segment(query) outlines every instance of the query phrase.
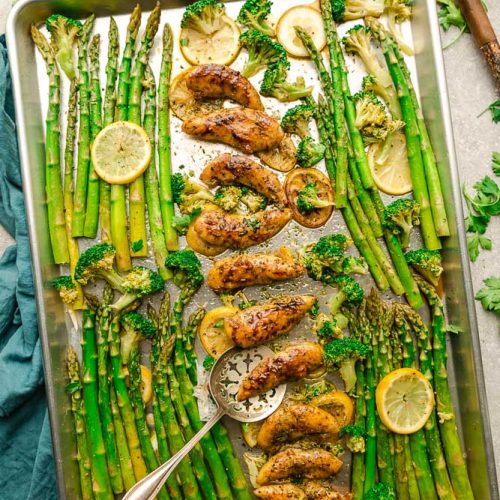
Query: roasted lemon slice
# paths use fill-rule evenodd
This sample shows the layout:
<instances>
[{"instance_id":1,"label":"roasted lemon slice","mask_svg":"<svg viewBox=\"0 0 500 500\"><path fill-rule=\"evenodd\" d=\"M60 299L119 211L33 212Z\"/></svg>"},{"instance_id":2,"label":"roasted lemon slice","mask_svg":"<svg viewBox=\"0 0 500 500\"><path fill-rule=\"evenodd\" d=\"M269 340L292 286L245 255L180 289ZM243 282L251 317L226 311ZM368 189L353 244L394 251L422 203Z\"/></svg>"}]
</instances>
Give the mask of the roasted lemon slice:
<instances>
[{"instance_id":1,"label":"roasted lemon slice","mask_svg":"<svg viewBox=\"0 0 500 500\"><path fill-rule=\"evenodd\" d=\"M281 16L277 24L276 31L278 41L282 44L289 55L300 58L307 58L309 54L296 34L294 27L299 26L309 33L316 47L321 51L326 46L326 37L323 26L323 21L321 13L313 7L308 5L303 5L290 8Z\"/></svg>"},{"instance_id":2,"label":"roasted lemon slice","mask_svg":"<svg viewBox=\"0 0 500 500\"><path fill-rule=\"evenodd\" d=\"M207 353L215 358L217 358L228 349L234 346L232 339L227 335L224 329L224 319L233 316L238 310L237 308L229 306L221 306L207 313L203 319L199 327L199 336L202 344Z\"/></svg>"},{"instance_id":3,"label":"roasted lemon slice","mask_svg":"<svg viewBox=\"0 0 500 500\"><path fill-rule=\"evenodd\" d=\"M310 403L312 405L320 408L331 414L337 421L340 428L352 422L354 414L354 405L352 400L348 395L348 394L342 391L335 391L315 397Z\"/></svg>"},{"instance_id":4,"label":"roasted lemon slice","mask_svg":"<svg viewBox=\"0 0 500 500\"><path fill-rule=\"evenodd\" d=\"M380 381L376 389L376 402L378 413L382 422L390 431L400 434L411 434L421 429L427 421L434 408L434 395L432 386L427 379L420 371L410 368L401 368L391 372Z\"/></svg>"},{"instance_id":5,"label":"roasted lemon slice","mask_svg":"<svg viewBox=\"0 0 500 500\"><path fill-rule=\"evenodd\" d=\"M152 396L152 374L150 369L143 365L141 365L140 368L141 378L141 382L140 387L142 399L146 406L151 400Z\"/></svg>"},{"instance_id":6,"label":"roasted lemon slice","mask_svg":"<svg viewBox=\"0 0 500 500\"><path fill-rule=\"evenodd\" d=\"M238 26L230 17L223 15L219 20L220 28L208 35L202 33L189 28L182 28L180 35L180 45L181 51L185 59L192 65L213 64L217 64L230 65L236 58L240 50L239 38L240 34Z\"/></svg>"},{"instance_id":7,"label":"roasted lemon slice","mask_svg":"<svg viewBox=\"0 0 500 500\"><path fill-rule=\"evenodd\" d=\"M144 172L150 163L151 153L151 145L147 134L142 127L130 122L118 121L103 128L95 138L91 151L92 161L96 172L102 179L110 184L127 184L132 182Z\"/></svg>"},{"instance_id":8,"label":"roasted lemon slice","mask_svg":"<svg viewBox=\"0 0 500 500\"><path fill-rule=\"evenodd\" d=\"M241 426L242 436L244 440L248 447L253 448L257 445L257 436L262 425L262 422L254 422L252 423L242 423Z\"/></svg>"}]
</instances>

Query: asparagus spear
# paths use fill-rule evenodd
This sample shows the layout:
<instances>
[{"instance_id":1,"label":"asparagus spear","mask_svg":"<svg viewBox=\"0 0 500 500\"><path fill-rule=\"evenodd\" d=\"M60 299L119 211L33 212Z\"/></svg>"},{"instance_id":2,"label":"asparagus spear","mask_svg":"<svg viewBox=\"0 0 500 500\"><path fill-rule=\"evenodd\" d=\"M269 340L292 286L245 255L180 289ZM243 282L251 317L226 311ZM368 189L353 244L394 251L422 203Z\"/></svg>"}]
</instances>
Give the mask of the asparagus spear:
<instances>
[{"instance_id":1,"label":"asparagus spear","mask_svg":"<svg viewBox=\"0 0 500 500\"><path fill-rule=\"evenodd\" d=\"M77 446L77 459L79 468L81 492L83 500L91 500L94 498L92 485L91 468L91 462L88 445L85 422L85 410L82 398L82 384L80 378L80 372L78 359L75 350L69 346L67 353L67 367L69 382L67 390L71 397L71 407L76 436Z\"/></svg>"},{"instance_id":2,"label":"asparagus spear","mask_svg":"<svg viewBox=\"0 0 500 500\"><path fill-rule=\"evenodd\" d=\"M183 346L185 358L184 364L190 380L193 385L197 385L197 358L194 346L194 341L197 329L206 312L204 309L199 309L191 314L188 320L188 323L183 332Z\"/></svg>"},{"instance_id":3,"label":"asparagus spear","mask_svg":"<svg viewBox=\"0 0 500 500\"><path fill-rule=\"evenodd\" d=\"M128 99L128 120L139 125L141 124L141 102L144 73L147 65L151 48L158 28L161 12L160 4L158 2L150 15L141 41L141 45L135 60L135 65L131 74L130 89ZM144 175L139 177L133 181L129 188L130 239L131 255L138 257L144 257L148 255L147 233L146 228Z\"/></svg>"},{"instance_id":4,"label":"asparagus spear","mask_svg":"<svg viewBox=\"0 0 500 500\"><path fill-rule=\"evenodd\" d=\"M127 220L126 205L125 186L115 184L111 186L110 203L111 236L113 244L116 249L116 260L117 266L120 271L128 271L131 267L131 260L127 232ZM130 83L130 73L136 40L141 20L141 8L138 3L132 13L128 24L125 45L119 72L118 81L118 88L115 117L116 121L128 120L128 99Z\"/></svg>"},{"instance_id":5,"label":"asparagus spear","mask_svg":"<svg viewBox=\"0 0 500 500\"><path fill-rule=\"evenodd\" d=\"M443 304L435 290L423 279L417 278L418 284L429 304L431 310L433 338L433 373L437 405L436 409L439 417L438 424L449 474L456 497L461 499L472 500L474 497L469 478L466 465L461 448L460 441L456 425L456 419L449 388L447 370L446 335L445 321Z\"/></svg>"},{"instance_id":6,"label":"asparagus spear","mask_svg":"<svg viewBox=\"0 0 500 500\"><path fill-rule=\"evenodd\" d=\"M89 77L87 59L88 51L87 47L94 22L95 16L91 14L85 21L82 27L78 41L78 70L79 74L78 78L79 92L79 127L78 148L77 171L75 187L73 219L72 233L74 237L80 237L84 236L84 231L85 217L89 176L90 152L90 111L89 102L90 98Z\"/></svg>"},{"instance_id":7,"label":"asparagus spear","mask_svg":"<svg viewBox=\"0 0 500 500\"><path fill-rule=\"evenodd\" d=\"M99 74L99 53L100 35L96 34L92 38L88 49L89 53L90 69L90 145L92 145L93 141L102 128L102 119L101 115L102 109L102 103ZM89 168L87 198L84 231L84 236L90 238L96 238L99 219L99 204L100 182L99 178L93 166L92 160L89 161Z\"/></svg>"},{"instance_id":8,"label":"asparagus spear","mask_svg":"<svg viewBox=\"0 0 500 500\"><path fill-rule=\"evenodd\" d=\"M107 468L105 449L98 403L97 376L97 360L95 326L95 315L90 309L86 308L83 312L82 326L83 330L82 342L83 362L83 393L85 405L87 412L87 435L89 440L91 453L91 463L93 491L96 499L114 499Z\"/></svg>"},{"instance_id":9,"label":"asparagus spear","mask_svg":"<svg viewBox=\"0 0 500 500\"><path fill-rule=\"evenodd\" d=\"M163 34L163 42L162 59L158 95L158 143L159 165L160 199L167 248L170 252L178 249L178 240L177 233L172 224L175 213L171 185L171 145L170 122L170 112L169 97L172 66L173 36L169 25L165 23Z\"/></svg>"},{"instance_id":10,"label":"asparagus spear","mask_svg":"<svg viewBox=\"0 0 500 500\"><path fill-rule=\"evenodd\" d=\"M103 113L103 125L104 127L110 124L114 121L114 117L116 101L116 95L115 90L117 71L119 47L119 34L117 24L113 17L111 16L108 37L108 49L106 69L106 84L104 96ZM99 204L99 216L101 228L101 242L111 242L110 199L111 186L101 179L100 183Z\"/></svg>"},{"instance_id":11,"label":"asparagus spear","mask_svg":"<svg viewBox=\"0 0 500 500\"><path fill-rule=\"evenodd\" d=\"M53 52L47 40L36 27L31 26L31 36L45 62L49 81L49 104L46 119L45 166L45 186L47 205L49 232L54 260L57 265L69 262L69 256L64 214L64 204L61 180L60 139L60 76Z\"/></svg>"},{"instance_id":12,"label":"asparagus spear","mask_svg":"<svg viewBox=\"0 0 500 500\"><path fill-rule=\"evenodd\" d=\"M145 181L146 197L149 220L150 232L155 260L160 275L166 280L170 278L172 274L165 268L165 260L168 254L166 246L159 194L159 188L156 167L155 155L153 154L149 165L144 176ZM145 71L145 80L144 85L146 89L144 96L145 105L144 114L143 126L150 140L153 152L155 149L156 102L156 86L153 73L149 65Z\"/></svg>"}]
</instances>

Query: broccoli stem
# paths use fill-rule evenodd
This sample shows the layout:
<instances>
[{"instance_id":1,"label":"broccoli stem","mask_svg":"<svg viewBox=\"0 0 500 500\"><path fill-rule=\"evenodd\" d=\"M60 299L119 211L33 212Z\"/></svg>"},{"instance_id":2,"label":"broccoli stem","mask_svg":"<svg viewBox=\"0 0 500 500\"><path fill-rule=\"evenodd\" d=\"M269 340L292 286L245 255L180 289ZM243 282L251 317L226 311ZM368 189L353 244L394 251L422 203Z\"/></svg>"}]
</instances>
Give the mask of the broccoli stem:
<instances>
[{"instance_id":1,"label":"broccoli stem","mask_svg":"<svg viewBox=\"0 0 500 500\"><path fill-rule=\"evenodd\" d=\"M86 19L80 32L78 39L78 69L79 75L78 79L79 93L79 127L78 148L77 171L75 186L74 204L72 233L73 237L80 237L84 236L84 230L87 200L89 177L90 155L90 101L89 77L87 59L88 52L87 48L95 17L93 15Z\"/></svg>"},{"instance_id":2,"label":"broccoli stem","mask_svg":"<svg viewBox=\"0 0 500 500\"><path fill-rule=\"evenodd\" d=\"M168 254L165 237L159 194L159 187L156 169L156 164L155 155L152 155L150 163L144 175L146 194L146 199L149 219L150 233L156 265L161 276L166 280L172 277L172 273L165 267L165 260ZM145 78L149 85L144 94L144 115L143 126L150 140L153 152L155 149L156 104L156 86L153 74L149 65L145 71Z\"/></svg>"},{"instance_id":3,"label":"broccoli stem","mask_svg":"<svg viewBox=\"0 0 500 500\"><path fill-rule=\"evenodd\" d=\"M102 128L102 121L101 114L102 103L99 73L99 53L100 35L96 34L92 39L89 45L90 91L90 148L95 138ZM100 180L93 166L92 160L89 160L89 169L87 195L85 219L83 232L85 237L92 238L96 238L99 220L99 206Z\"/></svg>"},{"instance_id":4,"label":"broccoli stem","mask_svg":"<svg viewBox=\"0 0 500 500\"><path fill-rule=\"evenodd\" d=\"M46 126L45 151L45 186L49 232L54 260L57 265L69 262L68 239L65 221L63 191L61 180L60 122L60 76L53 52L47 40L36 27L32 26L31 35L33 40L44 60L49 81L49 104L45 122Z\"/></svg>"},{"instance_id":5,"label":"broccoli stem","mask_svg":"<svg viewBox=\"0 0 500 500\"><path fill-rule=\"evenodd\" d=\"M119 48L119 34L117 25L115 20L111 16L108 37L108 49L106 69L106 84L104 96L103 113L103 127L110 125L114 120L116 101L115 87L116 83ZM101 230L101 242L111 242L111 231L110 208L111 201L110 196L111 186L101 178L100 182L99 203L99 215Z\"/></svg>"},{"instance_id":6,"label":"broccoli stem","mask_svg":"<svg viewBox=\"0 0 500 500\"><path fill-rule=\"evenodd\" d=\"M148 63L149 56L159 24L161 12L160 4L158 2L150 15L142 38L140 48L135 59L135 65L131 74L130 89L128 99L128 120L138 125L141 125L141 102L143 87L143 80L146 67ZM144 176L142 174L129 185L130 248L132 257L146 257L148 254L148 249L146 223L146 211L145 188ZM154 157L154 147L152 156Z\"/></svg>"},{"instance_id":7,"label":"broccoli stem","mask_svg":"<svg viewBox=\"0 0 500 500\"><path fill-rule=\"evenodd\" d=\"M114 499L113 494L108 473L104 441L98 402L97 371L96 335L95 328L95 314L89 309L84 309L82 321L82 345L83 367L83 393L87 417L86 421L87 425L87 434L89 441L92 459L91 463L93 491L96 499Z\"/></svg>"},{"instance_id":8,"label":"broccoli stem","mask_svg":"<svg viewBox=\"0 0 500 500\"><path fill-rule=\"evenodd\" d=\"M82 399L82 383L80 377L80 369L78 359L75 350L69 346L67 354L67 369L70 386L75 387L70 391L71 399L71 408L76 437L77 447L77 458L79 470L82 500L91 500L94 498L93 493L91 471L91 461L88 444L85 421L85 412L84 403Z\"/></svg>"},{"instance_id":9,"label":"broccoli stem","mask_svg":"<svg viewBox=\"0 0 500 500\"><path fill-rule=\"evenodd\" d=\"M113 184L111 187L111 204L110 208L111 228L111 235L113 244L116 250L116 260L117 266L120 271L127 271L132 267L127 231L126 191L124 185ZM121 63L119 71L115 121L123 121L128 119L128 99L130 84L130 73L136 40L141 20L141 9L138 3L132 13L128 24L125 45Z\"/></svg>"},{"instance_id":10,"label":"broccoli stem","mask_svg":"<svg viewBox=\"0 0 500 500\"><path fill-rule=\"evenodd\" d=\"M77 117L77 94L78 92L76 79L72 79L70 87L70 92L68 100L68 107L65 150L64 155L64 183L63 187L64 211L69 258L70 267L72 279L77 291L78 297L71 307L76 310L83 309L84 303L83 292L80 284L73 278L75 270L79 257L79 249L77 241L72 236L73 198L73 172Z\"/></svg>"},{"instance_id":11,"label":"broccoli stem","mask_svg":"<svg viewBox=\"0 0 500 500\"><path fill-rule=\"evenodd\" d=\"M167 248L170 252L178 249L178 237L177 232L173 226L173 220L175 213L171 183L172 168L171 163L171 143L170 120L170 107L169 100L171 73L172 69L173 37L172 31L169 25L165 23L163 34L163 45L158 94L158 143L159 165L160 199L161 209Z\"/></svg>"},{"instance_id":12,"label":"broccoli stem","mask_svg":"<svg viewBox=\"0 0 500 500\"><path fill-rule=\"evenodd\" d=\"M461 447L460 440L456 425L456 419L449 388L447 370L446 334L443 304L436 291L426 282L418 277L418 285L428 301L431 310L432 322L433 343L432 347L434 384L436 396L436 410L441 418L438 420L443 449L453 489L457 498L472 500L474 497Z\"/></svg>"}]
</instances>

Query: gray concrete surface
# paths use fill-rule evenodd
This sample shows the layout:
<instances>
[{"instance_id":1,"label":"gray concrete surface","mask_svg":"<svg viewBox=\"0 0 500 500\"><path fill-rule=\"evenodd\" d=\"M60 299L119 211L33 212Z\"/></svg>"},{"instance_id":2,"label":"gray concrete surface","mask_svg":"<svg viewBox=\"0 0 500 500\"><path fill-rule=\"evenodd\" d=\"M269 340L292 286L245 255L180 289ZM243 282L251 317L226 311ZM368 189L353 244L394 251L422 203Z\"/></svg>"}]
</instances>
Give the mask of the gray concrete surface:
<instances>
[{"instance_id":1,"label":"gray concrete surface","mask_svg":"<svg viewBox=\"0 0 500 500\"><path fill-rule=\"evenodd\" d=\"M491 175L490 160L492 150L500 151L500 124L494 125L488 113L477 119L478 114L497 98L486 67L470 35L466 34L455 44L445 51L445 62L456 146L461 182L470 185L485 175ZM478 318L491 424L493 433L494 447L497 451L496 458L497 473L500 478L500 391L498 387L498 366L500 358L500 322L494 314L485 312L478 302L476 308ZM492 275L500 276L500 217L491 222L487 235L494 241L493 250L489 252L482 252L477 262L471 265L475 291L482 287L483 278ZM487 1L489 8L489 15L493 25L500 37L500 2L496 0ZM6 17L12 3L12 0L0 0L0 32L4 31ZM0 225L0 254L12 241ZM456 33L446 33L444 37L444 43L454 37Z\"/></svg>"}]
</instances>

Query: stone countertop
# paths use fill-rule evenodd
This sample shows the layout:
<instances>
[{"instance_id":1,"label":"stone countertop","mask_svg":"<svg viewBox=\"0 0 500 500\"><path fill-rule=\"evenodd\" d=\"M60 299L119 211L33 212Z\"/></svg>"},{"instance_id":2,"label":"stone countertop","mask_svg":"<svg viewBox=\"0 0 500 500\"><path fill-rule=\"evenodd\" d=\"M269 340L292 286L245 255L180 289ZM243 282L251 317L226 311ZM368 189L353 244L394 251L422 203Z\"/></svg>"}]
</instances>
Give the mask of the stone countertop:
<instances>
[{"instance_id":1,"label":"stone countertop","mask_svg":"<svg viewBox=\"0 0 500 500\"><path fill-rule=\"evenodd\" d=\"M497 98L492 81L485 64L470 35L465 33L454 45L445 50L444 56L460 179L461 183L470 186L485 175L491 175L491 154L493 150L500 151L500 124L492 124L489 112L476 118L487 106ZM500 320L492 313L486 313L477 301L476 307L480 336L482 354L494 448L500 450L500 392L498 388L498 361L500 357ZM490 275L500 276L500 260L498 250L500 246L500 217L490 223L487 234L493 241L493 248L491 252L482 251L477 261L471 265L474 290L479 290L483 285L483 280ZM500 37L500 2L491 0L488 4L490 20ZM0 0L0 32L4 32L6 18L13 0ZM13 241L0 225L0 253ZM443 44L457 36L455 29L443 35ZM500 478L500 451L495 456L498 477Z\"/></svg>"}]
</instances>

